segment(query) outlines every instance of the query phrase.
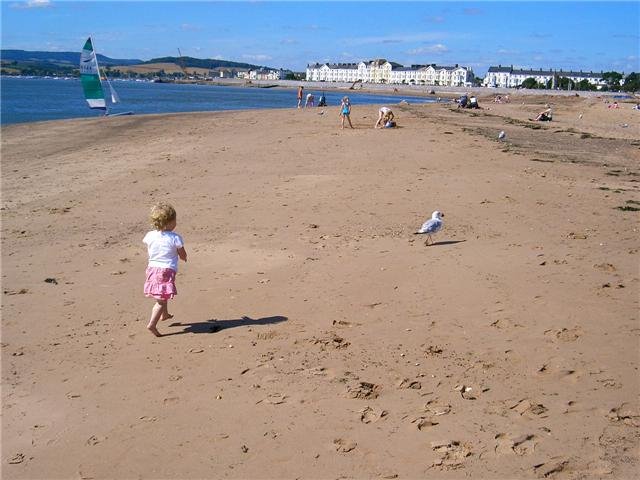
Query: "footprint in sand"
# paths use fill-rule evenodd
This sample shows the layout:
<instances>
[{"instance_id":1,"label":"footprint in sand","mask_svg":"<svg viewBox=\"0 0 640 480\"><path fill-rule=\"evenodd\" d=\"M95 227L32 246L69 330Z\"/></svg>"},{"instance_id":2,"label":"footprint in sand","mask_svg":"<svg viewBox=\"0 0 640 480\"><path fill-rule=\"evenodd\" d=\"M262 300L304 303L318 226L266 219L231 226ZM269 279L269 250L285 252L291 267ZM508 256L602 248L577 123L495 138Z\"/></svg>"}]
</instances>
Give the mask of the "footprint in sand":
<instances>
[{"instance_id":1,"label":"footprint in sand","mask_svg":"<svg viewBox=\"0 0 640 480\"><path fill-rule=\"evenodd\" d=\"M565 469L569 462L567 459L559 457L552 457L549 461L539 464L533 466L533 471L538 477L547 478L557 473L561 472Z\"/></svg>"},{"instance_id":2,"label":"footprint in sand","mask_svg":"<svg viewBox=\"0 0 640 480\"><path fill-rule=\"evenodd\" d=\"M411 423L415 424L417 429L421 431L423 430L427 430L432 427L438 425L439 423L427 417L419 417L411 421Z\"/></svg>"},{"instance_id":3,"label":"footprint in sand","mask_svg":"<svg viewBox=\"0 0 640 480\"><path fill-rule=\"evenodd\" d=\"M616 407L612 408L606 416L610 420L614 422L621 422L627 425L634 427L640 427L640 413L633 410L626 402Z\"/></svg>"},{"instance_id":4,"label":"footprint in sand","mask_svg":"<svg viewBox=\"0 0 640 480\"><path fill-rule=\"evenodd\" d=\"M516 436L500 433L495 436L496 444L494 449L497 454L507 454L528 455L532 453L535 449L536 444L534 443L535 435L531 434L527 434Z\"/></svg>"},{"instance_id":5,"label":"footprint in sand","mask_svg":"<svg viewBox=\"0 0 640 480\"><path fill-rule=\"evenodd\" d=\"M549 410L542 404L537 403L528 399L523 399L508 408L514 411L523 416L540 416Z\"/></svg>"},{"instance_id":6,"label":"footprint in sand","mask_svg":"<svg viewBox=\"0 0 640 480\"><path fill-rule=\"evenodd\" d=\"M365 424L374 423L388 415L388 413L386 410L375 408L367 406L358 412L360 415L360 421Z\"/></svg>"},{"instance_id":7,"label":"footprint in sand","mask_svg":"<svg viewBox=\"0 0 640 480\"><path fill-rule=\"evenodd\" d=\"M313 337L310 341L315 345L321 345L321 349L323 350L327 348L342 349L348 348L350 346L350 342L346 341L344 338L339 336L333 332L327 332L327 336L320 338Z\"/></svg>"},{"instance_id":8,"label":"footprint in sand","mask_svg":"<svg viewBox=\"0 0 640 480\"><path fill-rule=\"evenodd\" d=\"M447 440L443 441L437 441L431 442L431 448L436 452L441 454L441 458L432 465L433 467L437 467L444 470L454 470L463 467L465 459L473 454L469 446L458 441L454 440Z\"/></svg>"},{"instance_id":9,"label":"footprint in sand","mask_svg":"<svg viewBox=\"0 0 640 480\"><path fill-rule=\"evenodd\" d=\"M546 335L552 336L561 341L566 342L572 342L577 340L583 335L582 331L579 327L575 327L570 329L564 327L559 330L548 330L543 333Z\"/></svg>"},{"instance_id":10,"label":"footprint in sand","mask_svg":"<svg viewBox=\"0 0 640 480\"><path fill-rule=\"evenodd\" d=\"M353 451L357 447L357 443L352 441L347 440L340 438L336 438L333 442L334 449L338 452L343 453L347 453Z\"/></svg>"},{"instance_id":11,"label":"footprint in sand","mask_svg":"<svg viewBox=\"0 0 640 480\"><path fill-rule=\"evenodd\" d=\"M374 399L378 397L380 393L381 387L378 385L366 382L358 382L357 384L348 386L347 389L347 396L351 398L366 399Z\"/></svg>"},{"instance_id":12,"label":"footprint in sand","mask_svg":"<svg viewBox=\"0 0 640 480\"><path fill-rule=\"evenodd\" d=\"M420 381L408 379L409 378L404 378L398 382L398 388L401 389L413 389L418 390L422 388L422 385Z\"/></svg>"}]
</instances>

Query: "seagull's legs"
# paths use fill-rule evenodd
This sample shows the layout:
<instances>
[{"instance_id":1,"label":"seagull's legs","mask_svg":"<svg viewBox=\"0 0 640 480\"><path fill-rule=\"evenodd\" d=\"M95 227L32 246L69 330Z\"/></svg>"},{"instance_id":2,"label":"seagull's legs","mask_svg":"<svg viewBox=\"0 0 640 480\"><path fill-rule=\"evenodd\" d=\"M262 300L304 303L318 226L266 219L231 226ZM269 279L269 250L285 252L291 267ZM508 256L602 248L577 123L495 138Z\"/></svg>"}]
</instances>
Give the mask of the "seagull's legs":
<instances>
[{"instance_id":1,"label":"seagull's legs","mask_svg":"<svg viewBox=\"0 0 640 480\"><path fill-rule=\"evenodd\" d=\"M428 233L427 238L425 242L425 246L428 246L429 244L430 239L432 244L433 244L433 240L432 240L430 235Z\"/></svg>"}]
</instances>

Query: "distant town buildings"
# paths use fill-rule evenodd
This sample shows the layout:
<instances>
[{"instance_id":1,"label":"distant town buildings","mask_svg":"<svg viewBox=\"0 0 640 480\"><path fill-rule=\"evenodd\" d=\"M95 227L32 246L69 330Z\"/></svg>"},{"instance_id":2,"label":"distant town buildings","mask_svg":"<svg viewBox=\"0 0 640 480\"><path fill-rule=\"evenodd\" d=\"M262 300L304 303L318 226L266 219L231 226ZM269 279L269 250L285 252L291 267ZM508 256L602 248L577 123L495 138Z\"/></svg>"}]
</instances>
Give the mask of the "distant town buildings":
<instances>
[{"instance_id":1,"label":"distant town buildings","mask_svg":"<svg viewBox=\"0 0 640 480\"><path fill-rule=\"evenodd\" d=\"M605 86L606 84L602 77L602 73L565 71L561 70L547 70L519 69L512 66L503 66L499 65L489 67L487 74L484 79L483 86L492 87L519 87L526 79L531 78L535 79L538 83L543 84L551 83L552 88L556 86L553 84L561 78L567 78L576 83L586 80L592 85L599 87Z\"/></svg>"},{"instance_id":2,"label":"distant town buildings","mask_svg":"<svg viewBox=\"0 0 640 480\"><path fill-rule=\"evenodd\" d=\"M361 81L365 83L379 83L394 84L448 86L472 86L475 77L471 68L457 65L453 66L439 66L435 64L425 65L413 65L409 67L405 67L400 64L383 59L370 60L357 63L339 63L335 64L325 63L317 63L308 65L306 71L306 81L351 82Z\"/></svg>"},{"instance_id":3,"label":"distant town buildings","mask_svg":"<svg viewBox=\"0 0 640 480\"><path fill-rule=\"evenodd\" d=\"M238 71L237 76L239 78L243 78L249 80L280 80L285 78L290 71L282 69L275 69L261 68L259 69L255 69L240 71Z\"/></svg>"}]
</instances>

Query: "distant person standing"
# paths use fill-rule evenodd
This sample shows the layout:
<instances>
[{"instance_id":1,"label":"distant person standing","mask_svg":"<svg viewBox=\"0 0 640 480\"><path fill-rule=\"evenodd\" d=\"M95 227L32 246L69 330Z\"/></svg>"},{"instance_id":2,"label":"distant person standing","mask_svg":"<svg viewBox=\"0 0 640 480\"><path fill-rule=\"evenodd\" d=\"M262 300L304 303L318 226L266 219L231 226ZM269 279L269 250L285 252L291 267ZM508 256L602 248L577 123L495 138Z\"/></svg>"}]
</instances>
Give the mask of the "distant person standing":
<instances>
[{"instance_id":1,"label":"distant person standing","mask_svg":"<svg viewBox=\"0 0 640 480\"><path fill-rule=\"evenodd\" d=\"M341 124L341 128L344 129L345 118L348 120L349 124L352 129L354 128L351 122L350 118L351 106L349 98L347 96L343 97L340 109Z\"/></svg>"},{"instance_id":2,"label":"distant person standing","mask_svg":"<svg viewBox=\"0 0 640 480\"><path fill-rule=\"evenodd\" d=\"M297 108L301 108L302 107L303 91L304 87L303 86L299 86L298 88L297 97Z\"/></svg>"}]
</instances>

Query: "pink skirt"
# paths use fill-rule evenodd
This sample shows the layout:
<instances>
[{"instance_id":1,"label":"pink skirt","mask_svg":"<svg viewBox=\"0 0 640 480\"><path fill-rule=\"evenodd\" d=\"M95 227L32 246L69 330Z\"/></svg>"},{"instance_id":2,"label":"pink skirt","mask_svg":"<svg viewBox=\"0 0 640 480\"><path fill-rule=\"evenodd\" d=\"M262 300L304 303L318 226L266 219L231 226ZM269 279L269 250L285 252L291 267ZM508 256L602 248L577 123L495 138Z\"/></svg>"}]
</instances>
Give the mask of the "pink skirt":
<instances>
[{"instance_id":1,"label":"pink skirt","mask_svg":"<svg viewBox=\"0 0 640 480\"><path fill-rule=\"evenodd\" d=\"M165 300L172 299L177 293L175 281L176 272L170 268L152 267L147 267L146 272L146 280L144 286L144 292L145 296L161 300Z\"/></svg>"}]
</instances>

